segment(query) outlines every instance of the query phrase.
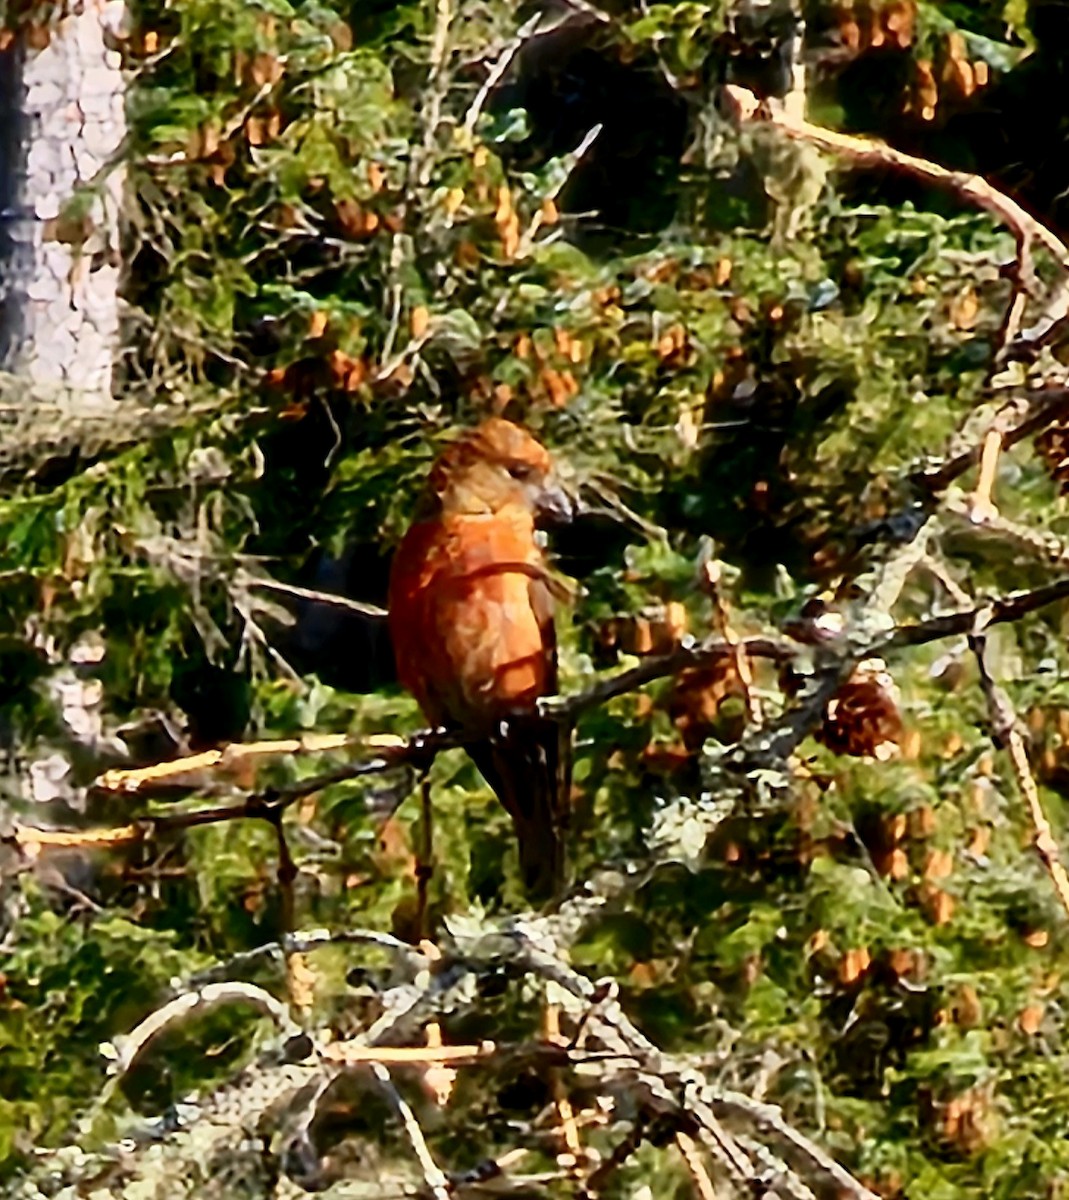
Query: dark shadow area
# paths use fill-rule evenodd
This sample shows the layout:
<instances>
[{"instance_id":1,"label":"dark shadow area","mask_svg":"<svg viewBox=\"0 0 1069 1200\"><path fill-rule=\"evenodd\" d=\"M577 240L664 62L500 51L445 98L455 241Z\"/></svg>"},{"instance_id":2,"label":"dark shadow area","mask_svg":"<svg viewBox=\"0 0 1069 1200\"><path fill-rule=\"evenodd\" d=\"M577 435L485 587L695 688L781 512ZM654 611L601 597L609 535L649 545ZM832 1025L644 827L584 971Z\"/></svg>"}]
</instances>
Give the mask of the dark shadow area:
<instances>
[{"instance_id":1,"label":"dark shadow area","mask_svg":"<svg viewBox=\"0 0 1069 1200\"><path fill-rule=\"evenodd\" d=\"M325 601L303 600L295 604L296 623L286 637L283 652L298 671L315 674L327 685L358 693L373 692L397 679L386 619L360 613ZM390 560L376 544L351 544L337 557L324 552L311 563L304 585L310 589L385 607Z\"/></svg>"},{"instance_id":2,"label":"dark shadow area","mask_svg":"<svg viewBox=\"0 0 1069 1200\"><path fill-rule=\"evenodd\" d=\"M502 148L507 162L515 169L536 170L550 160L575 151L596 127L597 136L573 171L558 201L564 213L587 215L576 236L589 251L611 236L613 250L618 251L620 235L648 233L664 227L673 217L678 195L678 164L685 146L688 118L686 102L669 83L658 64L647 55L630 58L633 48L624 45L593 17L581 11L546 33L528 40L492 101L491 110L525 109L530 125L529 136L512 148Z\"/></svg>"}]
</instances>

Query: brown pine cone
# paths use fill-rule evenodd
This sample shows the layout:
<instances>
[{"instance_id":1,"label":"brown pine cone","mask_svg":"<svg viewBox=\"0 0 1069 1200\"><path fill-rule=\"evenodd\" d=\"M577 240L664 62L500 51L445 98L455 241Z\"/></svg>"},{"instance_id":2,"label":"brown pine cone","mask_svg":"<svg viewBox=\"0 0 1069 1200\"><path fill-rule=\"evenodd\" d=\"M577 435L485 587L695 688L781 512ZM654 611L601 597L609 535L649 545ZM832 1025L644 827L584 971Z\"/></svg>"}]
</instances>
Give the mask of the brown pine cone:
<instances>
[{"instance_id":1,"label":"brown pine cone","mask_svg":"<svg viewBox=\"0 0 1069 1200\"><path fill-rule=\"evenodd\" d=\"M884 761L897 753L904 732L893 683L882 662L874 660L861 664L829 704L818 738L835 753L859 757L872 757Z\"/></svg>"},{"instance_id":2,"label":"brown pine cone","mask_svg":"<svg viewBox=\"0 0 1069 1200\"><path fill-rule=\"evenodd\" d=\"M1069 492L1069 419L1062 417L1054 421L1035 437L1035 449L1045 461L1050 474L1063 492Z\"/></svg>"},{"instance_id":3,"label":"brown pine cone","mask_svg":"<svg viewBox=\"0 0 1069 1200\"><path fill-rule=\"evenodd\" d=\"M675 681L668 703L669 714L679 730L686 748L691 751L697 750L712 735L723 741L732 741L741 736L745 723L745 690L732 655L726 654L709 665L685 669Z\"/></svg>"}]
</instances>

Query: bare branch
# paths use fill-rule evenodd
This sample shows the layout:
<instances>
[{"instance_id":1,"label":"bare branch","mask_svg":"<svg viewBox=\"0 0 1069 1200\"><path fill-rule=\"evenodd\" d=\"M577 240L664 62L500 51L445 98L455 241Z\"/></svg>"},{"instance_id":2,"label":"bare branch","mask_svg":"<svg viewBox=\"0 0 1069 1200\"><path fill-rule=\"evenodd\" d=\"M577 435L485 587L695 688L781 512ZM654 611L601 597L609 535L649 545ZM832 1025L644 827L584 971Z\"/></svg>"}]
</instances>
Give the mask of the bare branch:
<instances>
[{"instance_id":1,"label":"bare branch","mask_svg":"<svg viewBox=\"0 0 1069 1200\"><path fill-rule=\"evenodd\" d=\"M1061 239L1012 199L979 176L951 170L931 161L900 151L873 139L839 133L811 123L791 113L760 103L754 94L736 85L729 85L724 88L725 97L739 122L756 121L770 124L788 136L833 152L859 165L892 167L945 188L969 203L983 209L1003 222L1017 238L1033 240L1047 250L1063 270L1069 273L1069 250Z\"/></svg>"},{"instance_id":2,"label":"bare branch","mask_svg":"<svg viewBox=\"0 0 1069 1200\"><path fill-rule=\"evenodd\" d=\"M329 1043L322 1049L321 1056L327 1060L349 1066L376 1063L384 1066L437 1064L468 1065L497 1054L498 1046L492 1041L469 1045L400 1047L368 1047L349 1041Z\"/></svg>"},{"instance_id":3,"label":"bare branch","mask_svg":"<svg viewBox=\"0 0 1069 1200\"><path fill-rule=\"evenodd\" d=\"M1007 403L991 426L992 431L1002 434L1002 447L1009 448L1044 428L1051 420L1069 411L1069 389L1062 387L1035 389ZM978 445L957 455L922 475L920 481L926 489L934 493L941 491L981 460L982 446ZM1022 406L1028 414L1021 419Z\"/></svg>"},{"instance_id":4,"label":"bare branch","mask_svg":"<svg viewBox=\"0 0 1069 1200\"><path fill-rule=\"evenodd\" d=\"M316 753L346 749L395 750L408 743L395 735L381 734L358 737L330 734L305 734L300 737L251 743L233 743L217 750L208 751L140 768L111 769L97 779L95 786L107 791L135 792L163 782L170 782L201 771L217 769L224 770L256 758L295 754Z\"/></svg>"},{"instance_id":5,"label":"bare branch","mask_svg":"<svg viewBox=\"0 0 1069 1200\"><path fill-rule=\"evenodd\" d=\"M1069 598L1069 576L1032 590L1014 593L994 599L971 609L939 616L913 624L899 626L872 646L872 653L878 654L891 649L924 644L944 638L972 633L980 620L983 627L1011 622L1050 605Z\"/></svg>"},{"instance_id":6,"label":"bare branch","mask_svg":"<svg viewBox=\"0 0 1069 1200\"><path fill-rule=\"evenodd\" d=\"M364 744L379 749L378 755L281 786L251 793L241 802L145 817L116 829L75 832L39 829L19 824L0 839L34 856L46 847L102 846L141 840L149 835L244 818L265 820L275 826L281 812L297 800L330 786L403 766L424 765L440 751L465 745L465 737L449 730L429 730L405 739L380 734L377 741L365 739ZM994 598L970 610L949 613L873 635L867 644L844 638L823 648L813 683L778 723L755 730L747 756L754 760L781 759L812 729L832 696L858 660L975 631L978 620L985 626L1011 622L1069 597L1069 576L1038 588ZM750 638L736 646L722 641L708 641L651 658L569 697L549 697L539 702L540 713L562 720L572 720L581 712L661 678L744 651L747 655L787 662L800 651L794 645ZM160 779L158 768L143 768L131 775L136 787L142 786L146 771ZM124 781L112 775L112 787Z\"/></svg>"},{"instance_id":7,"label":"bare branch","mask_svg":"<svg viewBox=\"0 0 1069 1200\"><path fill-rule=\"evenodd\" d=\"M280 939L234 955L199 972L174 987L176 993L198 990L208 984L226 980L267 960L278 962L287 954L307 954L325 946L364 945L389 951L404 962L411 962L414 970L426 967L426 960L416 947L383 931L350 928L334 931L326 929L310 930L294 933L284 932Z\"/></svg>"},{"instance_id":8,"label":"bare branch","mask_svg":"<svg viewBox=\"0 0 1069 1200\"><path fill-rule=\"evenodd\" d=\"M1062 860L1061 851L1043 807L1017 716L1006 693L995 681L986 660L986 640L980 634L970 637L970 644L978 665L981 685L987 704L995 735L1007 750L1019 791L1025 802L1034 831L1033 844L1049 875L1062 908L1069 916L1069 874Z\"/></svg>"},{"instance_id":9,"label":"bare branch","mask_svg":"<svg viewBox=\"0 0 1069 1200\"><path fill-rule=\"evenodd\" d=\"M616 697L636 690L659 679L675 675L687 667L707 666L740 653L753 658L764 658L779 662L789 661L797 652L797 647L789 643L756 638L731 643L718 638L709 638L695 645L686 645L665 654L648 656L635 666L597 682L581 692L568 697L548 697L539 703L542 714L571 719L590 708L597 707Z\"/></svg>"},{"instance_id":10,"label":"bare branch","mask_svg":"<svg viewBox=\"0 0 1069 1200\"><path fill-rule=\"evenodd\" d=\"M398 1091L387 1069L380 1062L371 1063L371 1070L389 1101L401 1119L407 1135L419 1162L428 1188L435 1200L450 1200L450 1189L448 1180L431 1155L421 1128L410 1107Z\"/></svg>"},{"instance_id":11,"label":"bare branch","mask_svg":"<svg viewBox=\"0 0 1069 1200\"><path fill-rule=\"evenodd\" d=\"M191 1015L198 1015L221 1004L240 1002L251 1004L273 1020L285 1036L291 1036L299 1032L299 1028L292 1018L287 1007L262 988L250 983L238 982L211 983L196 991L181 994L154 1011L127 1035L114 1041L109 1052L111 1060L110 1073L121 1075L129 1070L135 1060L151 1041L173 1025Z\"/></svg>"}]
</instances>

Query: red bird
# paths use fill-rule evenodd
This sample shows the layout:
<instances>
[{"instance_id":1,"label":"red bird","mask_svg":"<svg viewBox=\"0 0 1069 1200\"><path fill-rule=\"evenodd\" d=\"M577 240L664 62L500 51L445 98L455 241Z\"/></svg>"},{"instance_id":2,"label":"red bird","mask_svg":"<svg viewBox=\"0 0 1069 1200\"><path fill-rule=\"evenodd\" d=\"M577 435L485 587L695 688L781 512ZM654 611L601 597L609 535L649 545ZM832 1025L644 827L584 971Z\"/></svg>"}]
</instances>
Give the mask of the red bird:
<instances>
[{"instance_id":1,"label":"red bird","mask_svg":"<svg viewBox=\"0 0 1069 1200\"><path fill-rule=\"evenodd\" d=\"M520 862L526 888L533 895L549 895L560 880L562 867L561 830L570 783L570 732L560 722L537 715L536 701L557 690L556 638L553 620L555 587L535 535L536 520L542 515L567 515L567 497L554 483L549 452L526 431L502 418L490 418L449 446L431 468L423 507L400 544L392 566L389 594L389 624L401 683L415 696L429 723L458 730L466 737L468 752L512 818L518 838Z\"/></svg>"}]
</instances>

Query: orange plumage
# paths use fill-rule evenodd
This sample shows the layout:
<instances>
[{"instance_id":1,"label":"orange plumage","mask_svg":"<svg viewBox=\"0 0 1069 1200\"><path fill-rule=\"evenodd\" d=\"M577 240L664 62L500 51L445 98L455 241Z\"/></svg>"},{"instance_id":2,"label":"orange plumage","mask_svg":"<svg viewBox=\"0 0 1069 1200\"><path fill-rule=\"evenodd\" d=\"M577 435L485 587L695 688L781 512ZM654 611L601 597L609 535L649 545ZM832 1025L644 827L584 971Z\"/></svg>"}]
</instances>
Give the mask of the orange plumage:
<instances>
[{"instance_id":1,"label":"orange plumage","mask_svg":"<svg viewBox=\"0 0 1069 1200\"><path fill-rule=\"evenodd\" d=\"M462 731L473 759L513 819L519 841L521 866L528 891L544 895L552 890L562 871L560 829L570 778L570 736L558 722L537 715L537 698L557 691L557 671L553 587L534 529L542 509L561 506L562 494L554 487L549 454L529 433L507 421L493 417L451 444L431 469L423 510L400 543L391 572L388 616L400 681L416 698L429 722Z\"/></svg>"}]
</instances>

